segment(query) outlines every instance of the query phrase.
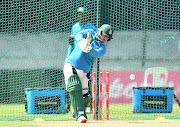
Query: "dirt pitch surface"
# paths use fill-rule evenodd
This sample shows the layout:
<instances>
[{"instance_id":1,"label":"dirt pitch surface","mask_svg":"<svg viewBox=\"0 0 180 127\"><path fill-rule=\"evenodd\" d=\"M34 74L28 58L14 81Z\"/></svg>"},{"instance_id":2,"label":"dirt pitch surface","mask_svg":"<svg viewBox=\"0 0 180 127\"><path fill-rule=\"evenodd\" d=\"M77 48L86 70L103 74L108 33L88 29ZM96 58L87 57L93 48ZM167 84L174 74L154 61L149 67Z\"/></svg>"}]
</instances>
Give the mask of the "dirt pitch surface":
<instances>
[{"instance_id":1,"label":"dirt pitch surface","mask_svg":"<svg viewBox=\"0 0 180 127\"><path fill-rule=\"evenodd\" d=\"M161 121L153 120L118 120L100 121L91 121L91 120L86 123L78 123L75 121L49 121L41 122L23 121L20 122L16 121L1 121L0 123L0 127L180 127L180 120L159 120Z\"/></svg>"}]
</instances>

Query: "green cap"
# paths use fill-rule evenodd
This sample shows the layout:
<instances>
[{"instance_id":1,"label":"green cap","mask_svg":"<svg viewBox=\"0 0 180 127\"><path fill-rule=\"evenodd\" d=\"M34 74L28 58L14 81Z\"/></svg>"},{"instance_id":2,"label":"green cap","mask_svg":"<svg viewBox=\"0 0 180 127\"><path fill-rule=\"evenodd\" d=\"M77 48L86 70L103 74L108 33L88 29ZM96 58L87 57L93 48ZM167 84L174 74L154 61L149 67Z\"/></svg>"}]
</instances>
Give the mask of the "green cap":
<instances>
[{"instance_id":1,"label":"green cap","mask_svg":"<svg viewBox=\"0 0 180 127\"><path fill-rule=\"evenodd\" d=\"M87 10L83 7L79 7L77 10L78 13L87 13Z\"/></svg>"},{"instance_id":2,"label":"green cap","mask_svg":"<svg viewBox=\"0 0 180 127\"><path fill-rule=\"evenodd\" d=\"M111 39L112 39L113 31L113 30L112 26L108 25L109 24L105 24L103 25L99 28L100 32L101 30L103 34Z\"/></svg>"}]
</instances>

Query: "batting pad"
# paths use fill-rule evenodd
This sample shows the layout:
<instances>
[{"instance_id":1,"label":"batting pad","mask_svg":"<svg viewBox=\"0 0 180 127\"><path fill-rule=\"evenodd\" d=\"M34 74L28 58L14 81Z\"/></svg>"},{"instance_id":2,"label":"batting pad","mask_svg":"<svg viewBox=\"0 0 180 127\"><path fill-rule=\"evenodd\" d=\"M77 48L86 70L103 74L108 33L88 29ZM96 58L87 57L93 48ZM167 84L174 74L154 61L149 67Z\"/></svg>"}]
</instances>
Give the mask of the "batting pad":
<instances>
[{"instance_id":1,"label":"batting pad","mask_svg":"<svg viewBox=\"0 0 180 127\"><path fill-rule=\"evenodd\" d=\"M73 107L76 119L77 120L79 116L83 116L87 118L85 110L84 101L82 93L82 86L81 82L79 78L76 74L72 75L68 80L68 90L70 95L70 99Z\"/></svg>"}]
</instances>

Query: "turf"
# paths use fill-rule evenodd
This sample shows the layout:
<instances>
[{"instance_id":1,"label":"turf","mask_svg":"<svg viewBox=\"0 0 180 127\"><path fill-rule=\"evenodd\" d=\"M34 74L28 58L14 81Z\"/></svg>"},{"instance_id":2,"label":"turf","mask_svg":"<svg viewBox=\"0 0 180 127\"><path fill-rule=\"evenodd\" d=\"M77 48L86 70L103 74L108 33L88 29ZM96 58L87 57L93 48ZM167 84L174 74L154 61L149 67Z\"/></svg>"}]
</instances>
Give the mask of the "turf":
<instances>
[{"instance_id":1,"label":"turf","mask_svg":"<svg viewBox=\"0 0 180 127\"><path fill-rule=\"evenodd\" d=\"M44 119L46 121L69 121L73 120L71 112L70 112L66 114L27 114L25 111L24 104L1 104L0 107L0 121L33 121L34 119L39 117ZM110 104L110 114L109 118L112 120L153 120L161 116L167 119L180 119L180 107L176 104L173 105L173 112L171 113L140 113L136 114L132 113L132 105L130 104ZM103 106L102 117L104 121L106 118L106 108L104 104ZM88 115L88 119L91 120L92 120L92 113L89 113Z\"/></svg>"}]
</instances>

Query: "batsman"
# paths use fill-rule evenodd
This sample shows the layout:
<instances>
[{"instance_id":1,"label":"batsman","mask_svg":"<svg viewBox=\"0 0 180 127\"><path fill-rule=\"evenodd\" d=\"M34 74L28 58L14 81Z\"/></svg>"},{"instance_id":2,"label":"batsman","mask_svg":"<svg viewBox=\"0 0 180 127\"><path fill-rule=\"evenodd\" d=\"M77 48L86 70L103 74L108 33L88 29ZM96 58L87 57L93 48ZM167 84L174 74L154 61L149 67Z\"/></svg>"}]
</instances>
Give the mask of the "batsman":
<instances>
[{"instance_id":1,"label":"batsman","mask_svg":"<svg viewBox=\"0 0 180 127\"><path fill-rule=\"evenodd\" d=\"M86 116L85 108L88 107L91 101L91 96L89 92L88 94L88 82L87 73L89 73L92 64L95 60L95 59L100 57L104 55L106 51L107 42L111 40L113 33L113 27L107 24L103 24L96 33L93 29L87 29L80 32L75 35L75 40L77 44L72 52L66 60L63 70L65 78L66 88L69 92L70 96L70 100L73 108L74 109L73 114L73 115L79 123L86 123L87 119L87 114Z\"/></svg>"}]
</instances>

